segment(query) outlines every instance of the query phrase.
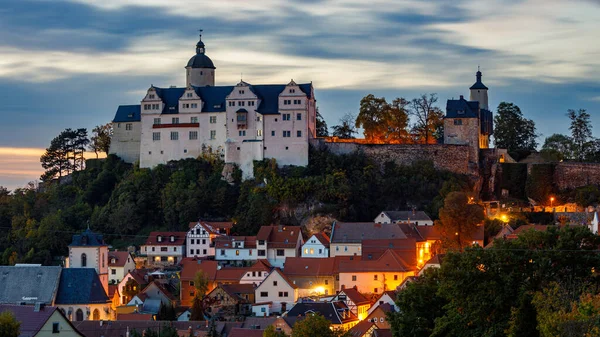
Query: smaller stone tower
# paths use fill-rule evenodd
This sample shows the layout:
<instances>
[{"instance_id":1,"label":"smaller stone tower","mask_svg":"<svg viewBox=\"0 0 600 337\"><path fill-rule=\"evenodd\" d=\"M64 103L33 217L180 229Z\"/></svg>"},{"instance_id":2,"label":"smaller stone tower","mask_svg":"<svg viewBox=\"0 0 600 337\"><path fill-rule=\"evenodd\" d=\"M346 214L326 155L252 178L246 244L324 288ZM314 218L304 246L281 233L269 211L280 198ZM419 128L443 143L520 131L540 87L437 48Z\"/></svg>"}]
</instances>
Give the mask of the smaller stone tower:
<instances>
[{"instance_id":1,"label":"smaller stone tower","mask_svg":"<svg viewBox=\"0 0 600 337\"><path fill-rule=\"evenodd\" d=\"M476 81L470 88L470 101L475 101L479 102L479 109L489 110L488 103L488 88L481 82L482 74L478 68L476 75Z\"/></svg>"},{"instance_id":2,"label":"smaller stone tower","mask_svg":"<svg viewBox=\"0 0 600 337\"><path fill-rule=\"evenodd\" d=\"M68 268L93 268L95 269L106 292L108 295L108 247L103 240L103 236L92 232L89 228L80 235L73 235L72 241L69 247L69 261Z\"/></svg>"},{"instance_id":3,"label":"smaller stone tower","mask_svg":"<svg viewBox=\"0 0 600 337\"><path fill-rule=\"evenodd\" d=\"M205 44L202 42L200 33L200 38L196 46L196 55L191 58L185 68L186 70L186 86L195 86L199 87L210 86L215 86L215 67L211 59L205 55Z\"/></svg>"}]
</instances>

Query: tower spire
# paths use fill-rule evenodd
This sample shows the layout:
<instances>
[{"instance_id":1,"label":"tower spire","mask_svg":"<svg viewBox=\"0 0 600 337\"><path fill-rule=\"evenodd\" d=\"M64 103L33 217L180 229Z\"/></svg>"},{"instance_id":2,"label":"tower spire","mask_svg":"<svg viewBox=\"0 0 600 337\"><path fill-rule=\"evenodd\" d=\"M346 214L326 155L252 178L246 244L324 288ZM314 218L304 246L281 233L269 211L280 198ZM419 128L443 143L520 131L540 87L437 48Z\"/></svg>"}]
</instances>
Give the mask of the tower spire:
<instances>
[{"instance_id":1,"label":"tower spire","mask_svg":"<svg viewBox=\"0 0 600 337\"><path fill-rule=\"evenodd\" d=\"M205 44L203 43L201 38L202 36L203 29L199 29L199 40L197 44L196 45L196 54L204 54L205 52Z\"/></svg>"}]
</instances>

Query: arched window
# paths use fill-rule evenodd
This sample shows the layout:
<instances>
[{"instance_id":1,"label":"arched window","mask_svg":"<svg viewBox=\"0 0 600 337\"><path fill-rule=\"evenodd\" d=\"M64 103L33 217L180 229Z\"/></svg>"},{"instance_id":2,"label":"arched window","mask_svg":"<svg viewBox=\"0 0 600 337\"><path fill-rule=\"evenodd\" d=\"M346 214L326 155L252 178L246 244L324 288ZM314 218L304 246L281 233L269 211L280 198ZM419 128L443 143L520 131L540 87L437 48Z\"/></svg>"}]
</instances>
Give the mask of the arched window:
<instances>
[{"instance_id":1,"label":"arched window","mask_svg":"<svg viewBox=\"0 0 600 337\"><path fill-rule=\"evenodd\" d=\"M87 257L85 253L82 253L81 256L81 267L86 267L87 265Z\"/></svg>"},{"instance_id":2,"label":"arched window","mask_svg":"<svg viewBox=\"0 0 600 337\"><path fill-rule=\"evenodd\" d=\"M82 321L84 320L83 315L83 311L81 309L77 309L76 314L76 321Z\"/></svg>"},{"instance_id":3,"label":"arched window","mask_svg":"<svg viewBox=\"0 0 600 337\"><path fill-rule=\"evenodd\" d=\"M100 320L100 313L98 309L94 309L93 314L93 320Z\"/></svg>"}]
</instances>

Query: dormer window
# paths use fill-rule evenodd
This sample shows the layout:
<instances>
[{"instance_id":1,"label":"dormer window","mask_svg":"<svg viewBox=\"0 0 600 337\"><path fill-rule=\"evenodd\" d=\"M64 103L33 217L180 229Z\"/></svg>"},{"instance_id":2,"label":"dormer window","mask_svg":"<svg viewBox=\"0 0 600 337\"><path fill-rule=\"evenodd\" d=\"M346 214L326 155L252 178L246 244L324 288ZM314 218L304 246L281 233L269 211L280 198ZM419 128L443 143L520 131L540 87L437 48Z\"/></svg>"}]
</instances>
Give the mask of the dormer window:
<instances>
[{"instance_id":1,"label":"dormer window","mask_svg":"<svg viewBox=\"0 0 600 337\"><path fill-rule=\"evenodd\" d=\"M158 235L160 236L157 236L157 242L162 242L162 236Z\"/></svg>"},{"instance_id":2,"label":"dormer window","mask_svg":"<svg viewBox=\"0 0 600 337\"><path fill-rule=\"evenodd\" d=\"M150 94L148 95L149 99L154 99L155 97L155 95L154 94Z\"/></svg>"},{"instance_id":3,"label":"dormer window","mask_svg":"<svg viewBox=\"0 0 600 337\"><path fill-rule=\"evenodd\" d=\"M170 241L173 242L175 241L175 238L172 234L170 237Z\"/></svg>"},{"instance_id":4,"label":"dormer window","mask_svg":"<svg viewBox=\"0 0 600 337\"><path fill-rule=\"evenodd\" d=\"M192 93L187 93L186 96L188 98L192 98L193 94L192 96Z\"/></svg>"},{"instance_id":5,"label":"dormer window","mask_svg":"<svg viewBox=\"0 0 600 337\"><path fill-rule=\"evenodd\" d=\"M239 94L244 94L245 92L245 90L239 90Z\"/></svg>"},{"instance_id":6,"label":"dormer window","mask_svg":"<svg viewBox=\"0 0 600 337\"><path fill-rule=\"evenodd\" d=\"M116 259L114 258L112 258L111 261L112 264L115 264L116 263Z\"/></svg>"}]
</instances>

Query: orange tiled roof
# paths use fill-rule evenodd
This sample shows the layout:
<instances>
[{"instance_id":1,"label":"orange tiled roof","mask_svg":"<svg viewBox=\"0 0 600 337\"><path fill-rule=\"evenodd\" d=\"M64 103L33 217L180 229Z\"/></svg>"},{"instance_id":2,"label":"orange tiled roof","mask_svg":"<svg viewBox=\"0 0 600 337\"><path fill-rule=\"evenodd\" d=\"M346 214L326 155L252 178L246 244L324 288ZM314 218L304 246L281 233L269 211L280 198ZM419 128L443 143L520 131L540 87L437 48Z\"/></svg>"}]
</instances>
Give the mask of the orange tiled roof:
<instances>
[{"instance_id":1,"label":"orange tiled roof","mask_svg":"<svg viewBox=\"0 0 600 337\"><path fill-rule=\"evenodd\" d=\"M194 280L195 275L199 271L203 271L206 275L210 282L215 280L218 265L217 261L195 259L191 258L185 258L181 260L182 269L180 275L181 280L189 281Z\"/></svg>"},{"instance_id":2,"label":"orange tiled roof","mask_svg":"<svg viewBox=\"0 0 600 337\"><path fill-rule=\"evenodd\" d=\"M125 263L126 263L128 258L130 255L130 253L126 251L110 251L108 254L108 260L109 264L107 264L111 267L124 267ZM114 264L112 262L113 257L116 260Z\"/></svg>"},{"instance_id":3,"label":"orange tiled roof","mask_svg":"<svg viewBox=\"0 0 600 337\"><path fill-rule=\"evenodd\" d=\"M314 234L315 238L322 244L326 247L329 248L330 246L330 239L328 235L322 232L321 232Z\"/></svg>"},{"instance_id":4,"label":"orange tiled roof","mask_svg":"<svg viewBox=\"0 0 600 337\"><path fill-rule=\"evenodd\" d=\"M184 245L186 237L187 232L160 232L151 232L148 237L146 241L145 245L162 245L167 246L180 245ZM161 236L162 238L161 242L158 242L158 237ZM170 237L173 236L174 240L172 243Z\"/></svg>"},{"instance_id":5,"label":"orange tiled roof","mask_svg":"<svg viewBox=\"0 0 600 337\"><path fill-rule=\"evenodd\" d=\"M339 273L350 272L406 272L414 270L414 266L411 266L404 261L397 253L392 250L387 250L378 260L346 261L340 262Z\"/></svg>"},{"instance_id":6,"label":"orange tiled roof","mask_svg":"<svg viewBox=\"0 0 600 337\"><path fill-rule=\"evenodd\" d=\"M217 269L215 277L215 282L238 282L247 271L247 268L230 267L226 268Z\"/></svg>"},{"instance_id":7,"label":"orange tiled roof","mask_svg":"<svg viewBox=\"0 0 600 337\"><path fill-rule=\"evenodd\" d=\"M409 264L416 265L416 239L412 236L411 238L399 239L364 240L362 243L362 258L365 260L377 260L389 249L393 250L405 261Z\"/></svg>"},{"instance_id":8,"label":"orange tiled roof","mask_svg":"<svg viewBox=\"0 0 600 337\"><path fill-rule=\"evenodd\" d=\"M334 274L336 259L334 258L317 258L295 257L286 257L284 265L284 272L287 276L302 277L333 276Z\"/></svg>"},{"instance_id":9,"label":"orange tiled roof","mask_svg":"<svg viewBox=\"0 0 600 337\"><path fill-rule=\"evenodd\" d=\"M346 288L341 290L340 292L344 292L348 298L349 299L356 305L362 305L371 303L369 299L368 299L357 290L357 289L353 287L351 288Z\"/></svg>"},{"instance_id":10,"label":"orange tiled roof","mask_svg":"<svg viewBox=\"0 0 600 337\"><path fill-rule=\"evenodd\" d=\"M262 226L259 231L257 235L257 240L265 240L269 248L291 248L296 247L297 240L299 235L301 235L301 226Z\"/></svg>"},{"instance_id":11,"label":"orange tiled roof","mask_svg":"<svg viewBox=\"0 0 600 337\"><path fill-rule=\"evenodd\" d=\"M271 264L269 263L267 259L258 259L256 263L246 269L248 271L270 271L272 268Z\"/></svg>"}]
</instances>

